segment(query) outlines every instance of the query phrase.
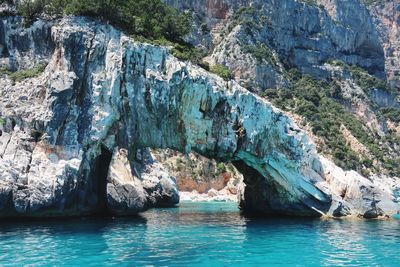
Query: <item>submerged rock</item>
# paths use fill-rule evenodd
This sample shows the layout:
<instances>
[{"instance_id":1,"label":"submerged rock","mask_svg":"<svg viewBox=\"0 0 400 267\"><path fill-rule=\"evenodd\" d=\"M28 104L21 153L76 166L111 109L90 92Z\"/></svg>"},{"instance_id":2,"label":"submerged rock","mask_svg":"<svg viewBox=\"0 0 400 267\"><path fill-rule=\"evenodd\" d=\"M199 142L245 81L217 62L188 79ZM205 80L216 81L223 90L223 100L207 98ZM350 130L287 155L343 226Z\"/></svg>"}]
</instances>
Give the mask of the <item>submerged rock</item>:
<instances>
[{"instance_id":1,"label":"submerged rock","mask_svg":"<svg viewBox=\"0 0 400 267\"><path fill-rule=\"evenodd\" d=\"M383 215L393 215L398 209L391 198L391 193L382 190L380 185L352 173L346 173L329 162L319 157L312 142L284 113L232 81L227 82L189 63L182 62L171 56L166 48L136 42L111 26L81 18L67 18L56 24L37 22L28 30L3 27L6 47L15 62L24 61L26 57L48 62L46 69L41 76L12 84L7 77L0 78L0 116L6 120L0 127L0 175L0 216L66 216L92 214L105 212L120 215L134 214L151 207L177 204L179 197L174 180L153 158L145 147L169 148L186 153L193 151L210 158L232 162L243 175L246 186L240 191L240 206L247 211L268 214L279 214L309 216L335 215L339 205L345 205L346 214L359 215L370 214L370 209L378 207ZM23 37L29 39L28 43L35 44L33 37L47 32L43 28L50 29L52 38L47 38L49 55L38 54L34 45L23 51L17 46L10 45L11 41ZM34 31L32 35L16 34ZM26 97L24 101L15 101L21 97ZM13 23L12 19L4 24Z\"/></svg>"}]
</instances>

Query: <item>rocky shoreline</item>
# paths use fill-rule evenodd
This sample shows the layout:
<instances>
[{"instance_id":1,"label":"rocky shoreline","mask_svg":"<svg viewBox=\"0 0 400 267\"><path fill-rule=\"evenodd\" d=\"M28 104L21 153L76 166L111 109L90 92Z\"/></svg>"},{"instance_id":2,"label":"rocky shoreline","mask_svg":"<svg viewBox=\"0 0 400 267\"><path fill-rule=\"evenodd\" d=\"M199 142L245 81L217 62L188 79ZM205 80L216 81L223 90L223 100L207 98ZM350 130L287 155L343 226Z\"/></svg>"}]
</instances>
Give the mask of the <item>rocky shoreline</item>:
<instances>
[{"instance_id":1,"label":"rocky shoreline","mask_svg":"<svg viewBox=\"0 0 400 267\"><path fill-rule=\"evenodd\" d=\"M225 189L219 190L212 189L210 190L206 193L199 193L198 191L194 190L190 192L180 191L179 193L180 197L180 201L201 202L234 202L239 204L239 199L240 195L238 194L232 194L228 187L223 188Z\"/></svg>"}]
</instances>

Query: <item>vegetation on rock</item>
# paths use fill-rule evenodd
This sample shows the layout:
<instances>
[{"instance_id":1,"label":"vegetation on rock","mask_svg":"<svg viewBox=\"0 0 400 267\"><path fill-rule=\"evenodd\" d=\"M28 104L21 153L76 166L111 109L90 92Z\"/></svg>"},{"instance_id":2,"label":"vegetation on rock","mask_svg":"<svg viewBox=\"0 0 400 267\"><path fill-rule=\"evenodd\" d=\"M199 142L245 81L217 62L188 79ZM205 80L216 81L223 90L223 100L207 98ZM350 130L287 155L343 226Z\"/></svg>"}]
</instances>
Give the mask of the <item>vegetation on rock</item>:
<instances>
[{"instance_id":1,"label":"vegetation on rock","mask_svg":"<svg viewBox=\"0 0 400 267\"><path fill-rule=\"evenodd\" d=\"M221 77L225 80L229 80L233 78L233 74L228 67L225 66L220 64L217 64L210 67L210 72L216 74Z\"/></svg>"},{"instance_id":2,"label":"vegetation on rock","mask_svg":"<svg viewBox=\"0 0 400 267\"><path fill-rule=\"evenodd\" d=\"M181 41L183 37L191 31L192 23L192 16L188 13L182 13L158 0L75 0L70 1L64 0L22 0L17 7L18 13L23 16L27 25L29 25L37 19L41 17L48 17L53 18L65 15L80 15L89 16L105 20L131 34L140 35L152 39L166 39L172 41Z\"/></svg>"},{"instance_id":3,"label":"vegetation on rock","mask_svg":"<svg viewBox=\"0 0 400 267\"><path fill-rule=\"evenodd\" d=\"M272 101L276 106L300 115L305 118L306 122L311 126L313 134L319 137L323 142L320 146L320 151L332 155L336 164L345 169L351 169L365 173L366 168L377 172L381 171L377 165L373 166L373 161L376 160L382 164L384 168L388 170L391 175L400 175L400 159L391 156L390 152L390 148L382 144L391 143L395 143L400 146L400 138L394 134L386 137L381 136L367 128L363 123L345 109L338 101L335 97L337 93L337 85L334 81L330 83L312 78L311 76L303 75L296 70L292 70L287 74L291 82L291 87L281 90L269 89L265 91L263 95ZM348 129L369 151L369 155L363 155L352 150L341 129L342 125ZM387 116L392 116L393 110L387 110Z\"/></svg>"},{"instance_id":4,"label":"vegetation on rock","mask_svg":"<svg viewBox=\"0 0 400 267\"><path fill-rule=\"evenodd\" d=\"M29 69L22 70L14 72L13 72L8 69L4 67L0 68L0 73L8 75L8 77L13 83L18 82L20 82L28 78L33 78L38 76L45 71L45 66L41 64L39 64Z\"/></svg>"}]
</instances>

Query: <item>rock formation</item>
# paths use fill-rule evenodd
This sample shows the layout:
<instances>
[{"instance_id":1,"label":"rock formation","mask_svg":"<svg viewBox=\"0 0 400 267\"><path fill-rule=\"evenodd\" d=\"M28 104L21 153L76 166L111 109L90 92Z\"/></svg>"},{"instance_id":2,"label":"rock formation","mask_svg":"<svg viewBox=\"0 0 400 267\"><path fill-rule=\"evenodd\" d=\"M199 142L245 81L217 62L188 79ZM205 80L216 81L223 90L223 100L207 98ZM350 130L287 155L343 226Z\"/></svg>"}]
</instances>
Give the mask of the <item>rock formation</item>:
<instances>
[{"instance_id":1,"label":"rock formation","mask_svg":"<svg viewBox=\"0 0 400 267\"><path fill-rule=\"evenodd\" d=\"M399 25L399 0L385 1L381 4L368 6L359 0L318 0L314 1L292 0L277 1L273 0L195 1L163 1L181 10L190 10L196 13L198 24L205 23L209 25L211 38L205 38L202 34L196 33L197 40L189 39L195 44L201 43L206 47L211 47L209 61L227 65L234 71L237 80L247 89L258 90L280 87L286 85L282 81L282 68L276 61L281 61L284 65L297 68L303 72L319 78L328 78L331 74L323 64L333 59L360 66L379 77L387 77L396 85L398 77L395 73L399 65L396 56L399 52L400 47L398 43ZM270 50L270 61L254 61L246 52L246 46L257 48L263 45Z\"/></svg>"},{"instance_id":2,"label":"rock formation","mask_svg":"<svg viewBox=\"0 0 400 267\"><path fill-rule=\"evenodd\" d=\"M197 25L194 32L187 40L198 47L206 50L204 61L213 64L222 64L231 70L236 81L245 88L260 95L287 112L307 133L317 145L318 151L344 168L355 170L369 179L376 180L398 179L400 175L400 131L399 60L400 1L325 0L307 1L302 0L262 1L165 1L178 9L194 11ZM334 113L335 123L325 120L313 121L306 115L312 113L317 117L329 118L331 112L313 112L312 108L317 111L343 109L341 113L348 119L340 118ZM318 97L327 99L338 105L332 109L318 102L312 103L309 96L303 95L314 91ZM336 156L340 154L352 155L358 163L348 164L353 160ZM320 125L325 125L331 132L320 133ZM304 79L304 83L296 84L296 79ZM313 80L321 83L312 87ZM336 142L330 144L332 137ZM352 128L354 122L359 125ZM337 149L340 142L342 148Z\"/></svg>"},{"instance_id":3,"label":"rock formation","mask_svg":"<svg viewBox=\"0 0 400 267\"><path fill-rule=\"evenodd\" d=\"M1 24L2 63L7 63L11 70L27 69L39 64L46 64L45 71L37 77L11 81L9 74L0 79L0 134L0 217L37 216L74 216L101 213L124 215L138 212L150 207L177 204L178 196L174 181L151 156L146 148L169 148L186 153L193 151L209 158L232 162L243 175L246 186L241 196L240 206L246 211L273 214L313 216L330 215L334 216L357 215L371 217L394 214L399 208L393 200L392 189L384 184L368 180L353 172L345 172L318 156L314 145L300 128L282 112L263 99L251 93L233 81L228 82L197 67L172 57L166 48L136 42L111 26L83 18L69 18L56 22L39 21L27 29L23 29L18 18L7 18Z\"/></svg>"}]
</instances>

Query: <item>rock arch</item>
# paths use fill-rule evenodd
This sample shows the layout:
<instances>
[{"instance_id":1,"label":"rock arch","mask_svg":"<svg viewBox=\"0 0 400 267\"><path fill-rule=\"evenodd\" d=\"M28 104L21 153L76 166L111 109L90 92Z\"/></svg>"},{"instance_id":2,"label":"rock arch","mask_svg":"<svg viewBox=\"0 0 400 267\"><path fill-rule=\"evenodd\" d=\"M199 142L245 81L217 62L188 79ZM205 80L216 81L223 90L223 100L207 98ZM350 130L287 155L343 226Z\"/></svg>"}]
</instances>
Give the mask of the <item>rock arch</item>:
<instances>
[{"instance_id":1,"label":"rock arch","mask_svg":"<svg viewBox=\"0 0 400 267\"><path fill-rule=\"evenodd\" d=\"M123 121L122 127L117 127L120 139L116 141L117 146L128 144L128 150L142 147L171 148L183 152L195 151L204 156L225 161L234 161L244 175L247 186L245 196L255 195L242 203L243 208L259 212L314 216L324 214L328 211L331 205L331 196L315 185L324 180L313 167L320 165L313 144L309 142L306 136L288 117L265 101L243 89L234 82L226 82L202 70L180 62L168 55L167 51L158 47L137 44L128 42L124 44L125 48L122 55L123 65L119 75L113 77L113 82L122 86L115 88L122 98L110 98L113 107L121 107L119 121Z\"/></svg>"},{"instance_id":2,"label":"rock arch","mask_svg":"<svg viewBox=\"0 0 400 267\"><path fill-rule=\"evenodd\" d=\"M348 181L335 177L328 181L326 173L313 144L302 131L280 110L231 81L227 82L199 68L175 59L165 48L135 42L110 26L80 18L68 18L51 27L53 51L45 72L41 77L14 85L2 80L2 89L13 96L1 102L1 111L7 120L0 138L0 178L0 216L61 216L93 214L104 201L109 212L123 215L137 212L164 202L177 203L177 193L171 178L141 152L146 147L174 149L183 152L195 151L204 156L234 163L245 177L246 187L241 204L245 210L263 213L312 216L336 213L338 216L373 210L373 214L380 215L375 199L371 201L363 197L377 190L361 178L354 179L364 191L353 182L354 191L364 199L354 204L341 195L344 188L348 190ZM11 101L25 95L30 96L22 108ZM106 201L104 195L105 169L108 161L112 162L107 170ZM379 191L384 201L391 197ZM32 138L32 133L41 138Z\"/></svg>"}]
</instances>

